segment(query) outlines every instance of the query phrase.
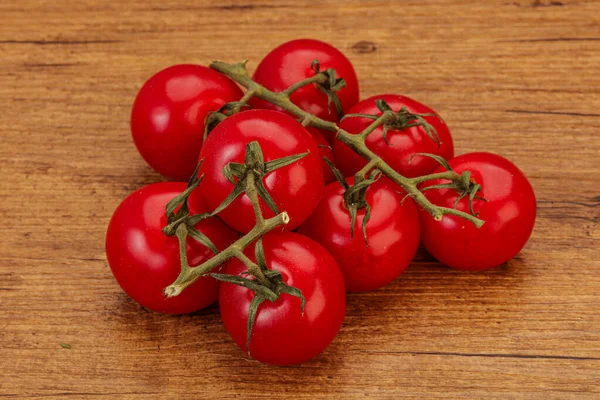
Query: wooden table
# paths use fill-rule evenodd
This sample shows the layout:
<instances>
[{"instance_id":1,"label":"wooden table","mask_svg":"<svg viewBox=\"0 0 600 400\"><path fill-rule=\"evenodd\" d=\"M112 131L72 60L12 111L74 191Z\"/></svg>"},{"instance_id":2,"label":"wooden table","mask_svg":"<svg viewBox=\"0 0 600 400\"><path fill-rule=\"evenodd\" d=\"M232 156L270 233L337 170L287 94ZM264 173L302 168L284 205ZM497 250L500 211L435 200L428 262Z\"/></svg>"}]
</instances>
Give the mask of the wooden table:
<instances>
[{"instance_id":1,"label":"wooden table","mask_svg":"<svg viewBox=\"0 0 600 400\"><path fill-rule=\"evenodd\" d=\"M312 5L301 0L266 1L65 1L7 0L0 2L0 138L0 398L89 399L254 398L337 399L356 398L473 399L600 399L600 178L600 1L529 1L319 1ZM361 81L362 97L387 92L407 94L432 106L444 116L452 130L459 153L480 150L499 152L517 163L531 179L538 196L538 219L532 238L523 251L506 265L484 273L463 273L441 266L423 253L401 278L377 292L349 296L347 318L337 339L319 358L298 367L274 368L249 360L231 341L220 322L217 306L189 316L171 317L145 311L121 291L109 271L104 252L105 229L115 207L132 190L163 179L147 167L134 148L129 131L129 113L136 91L151 74L173 63L251 60L250 69L275 45L294 38L309 36L329 41L350 56Z\"/></svg>"}]
</instances>

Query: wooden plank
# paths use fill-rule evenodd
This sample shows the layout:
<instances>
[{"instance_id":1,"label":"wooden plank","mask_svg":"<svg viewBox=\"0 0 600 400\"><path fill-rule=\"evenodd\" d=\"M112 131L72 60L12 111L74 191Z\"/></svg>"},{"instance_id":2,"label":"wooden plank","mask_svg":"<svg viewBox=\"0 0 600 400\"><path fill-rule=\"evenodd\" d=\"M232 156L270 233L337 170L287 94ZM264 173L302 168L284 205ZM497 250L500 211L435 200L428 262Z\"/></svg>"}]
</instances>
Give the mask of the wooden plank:
<instances>
[{"instance_id":1,"label":"wooden plank","mask_svg":"<svg viewBox=\"0 0 600 400\"><path fill-rule=\"evenodd\" d=\"M256 1L186 2L182 0L84 2L8 1L0 3L0 108L2 112L0 162L0 396L4 398L96 399L201 398L295 398L534 399L594 399L600 396L600 276L599 272L600 164L600 1L357 1ZM331 42L351 57L360 78L362 97L387 92L404 93L431 105L445 117L453 133L459 153L485 149L509 156L530 176L538 198L538 221L530 243L509 265L482 273L466 274L440 266L423 252L403 277L377 292L349 296L347 317L340 335L322 356L299 367L275 368L253 362L237 349L222 327L216 306L190 316L172 317L146 312L123 294L109 272L104 253L104 235L109 218L119 201L137 187L163 179L146 166L131 142L128 124L131 102L144 80L158 70L174 63L251 59L250 69L276 44L298 37L316 37Z\"/></svg>"}]
</instances>

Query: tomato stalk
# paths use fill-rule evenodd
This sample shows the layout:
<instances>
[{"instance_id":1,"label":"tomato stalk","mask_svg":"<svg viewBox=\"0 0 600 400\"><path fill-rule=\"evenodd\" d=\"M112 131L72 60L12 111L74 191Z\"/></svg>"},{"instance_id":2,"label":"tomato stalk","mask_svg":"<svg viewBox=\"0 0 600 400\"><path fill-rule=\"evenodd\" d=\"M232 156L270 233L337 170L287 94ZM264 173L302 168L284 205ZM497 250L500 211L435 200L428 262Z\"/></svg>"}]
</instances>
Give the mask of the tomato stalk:
<instances>
[{"instance_id":1,"label":"tomato stalk","mask_svg":"<svg viewBox=\"0 0 600 400\"><path fill-rule=\"evenodd\" d=\"M323 84L327 82L329 78L327 76L325 72L321 73L320 72L313 75L313 76L300 81L289 87L281 93L285 95L290 96L294 92L303 87L312 84Z\"/></svg>"},{"instance_id":2,"label":"tomato stalk","mask_svg":"<svg viewBox=\"0 0 600 400\"><path fill-rule=\"evenodd\" d=\"M249 75L245 67L246 61L236 64L232 64L216 61L209 66L213 69L225 75L247 89L252 95L267 101L291 113L299 118L304 125L309 125L316 128L328 130L336 133L336 138L367 160L370 167L379 170L402 188L408 195L437 221L441 221L444 215L453 215L467 220L480 228L485 222L471 214L452 208L436 206L429 201L418 188L418 184L432 178L426 177L410 178L405 177L396 171L366 146L365 141L366 137L378 127L386 124L393 125L399 122L400 114L387 109L368 127L358 135L354 135L342 129L335 123L317 117L305 111L290 101L290 94L301 87L318 82L327 82L331 77L331 71L317 72L314 76L301 81L285 90L280 92L274 92L255 82ZM450 171L442 177L457 184L461 184L462 176ZM407 118L405 126L409 127ZM405 113L407 117L414 116ZM369 171L360 171L364 173Z\"/></svg>"},{"instance_id":3,"label":"tomato stalk","mask_svg":"<svg viewBox=\"0 0 600 400\"><path fill-rule=\"evenodd\" d=\"M447 171L445 172L437 173L411 178L412 182L416 185L427 181L441 179L456 181L457 179L456 178L457 174L453 171Z\"/></svg>"},{"instance_id":4,"label":"tomato stalk","mask_svg":"<svg viewBox=\"0 0 600 400\"><path fill-rule=\"evenodd\" d=\"M176 296L202 276L207 274L217 267L233 257L239 258L240 254L252 243L269 232L288 223L290 219L285 211L273 217L256 224L254 228L227 248L197 267L190 267L187 261L185 242L188 235L187 231L183 228L178 228L179 233L177 236L180 243L180 250L181 272L177 279L170 285L164 289L165 296L170 297ZM182 223L181 227L185 226Z\"/></svg>"},{"instance_id":5,"label":"tomato stalk","mask_svg":"<svg viewBox=\"0 0 600 400\"><path fill-rule=\"evenodd\" d=\"M283 292L300 298L302 311L304 310L305 299L300 290L284 283L281 273L275 270L269 270L266 263L262 241L262 236L274 229L289 223L289 215L284 211L280 213L274 201L263 185L262 180L268 173L291 164L306 156L308 153L293 155L265 162L260 146L257 141L247 144L244 164L231 162L224 167L223 174L235 186L229 196L214 210L208 214L188 215L187 198L198 185L202 178L196 178L200 165L196 170L185 192L167 204L167 218L170 223L163 231L168 235L176 234L179 244L181 271L176 281L163 290L166 297L176 296L202 276L208 275L218 280L242 286L254 291L255 295L250 305L248 319L246 348L249 352L250 340L259 305L268 300L274 303ZM216 252L215 256L197 267L189 267L187 255L187 239L193 226L202 219L214 217L233 202L242 193L246 194L252 204L255 216L255 226L245 235L221 252ZM256 280L237 275L232 275L210 272L230 258L238 258L247 268L246 274L253 276ZM268 219L264 218L259 201L259 197L277 216ZM254 242L256 262L252 261L243 251ZM208 238L196 233L194 237L206 244L208 248L214 247ZM178 205L182 205L178 212L173 212Z\"/></svg>"},{"instance_id":6,"label":"tomato stalk","mask_svg":"<svg viewBox=\"0 0 600 400\"><path fill-rule=\"evenodd\" d=\"M258 142L252 142L247 145L245 163L230 163L225 166L223 173L231 183L235 185L230 195L211 213L196 215L189 215L187 208L187 198L193 189L197 187L200 180L193 176L189 183L189 188L182 195L170 202L167 208L167 213L169 224L163 231L168 235L176 235L179 241L180 251L181 272L176 281L164 289L164 293L168 297L176 296L202 276L208 274L214 269L231 258L237 258L247 266L249 274L255 276L260 285L270 290L282 286L266 274L266 267L252 261L243 253L245 249L258 240L268 232L289 222L289 216L285 211L279 212L275 203L264 187L262 181L265 175L279 168L284 167L304 157L307 153L290 156L265 162ZM247 195L253 206L255 217L255 225L250 231L227 248L197 267L189 267L186 250L186 241L194 225L203 219L213 217L229 205L243 192ZM259 197L277 215L271 218L265 219L260 208ZM204 237L197 237L210 248L211 244L209 239ZM221 280L229 279L217 273L214 277ZM272 299L271 295L263 293L265 299ZM181 209L175 214L174 209L181 204ZM198 174L199 166L194 174Z\"/></svg>"}]
</instances>

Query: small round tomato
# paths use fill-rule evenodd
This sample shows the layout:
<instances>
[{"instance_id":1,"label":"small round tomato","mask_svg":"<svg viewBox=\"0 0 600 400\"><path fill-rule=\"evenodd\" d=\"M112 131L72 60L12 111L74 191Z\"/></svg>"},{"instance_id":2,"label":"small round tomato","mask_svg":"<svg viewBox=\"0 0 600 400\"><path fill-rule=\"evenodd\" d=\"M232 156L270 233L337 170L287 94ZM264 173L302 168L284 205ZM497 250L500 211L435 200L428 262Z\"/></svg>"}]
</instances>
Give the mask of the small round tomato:
<instances>
[{"instance_id":1,"label":"small round tomato","mask_svg":"<svg viewBox=\"0 0 600 400\"><path fill-rule=\"evenodd\" d=\"M482 185L483 189L476 194L488 200L474 199L472 208L485 223L481 228L477 228L467 220L446 214L440 222L435 221L427 212L421 210L421 224L422 240L425 247L436 259L449 266L465 270L482 270L497 266L511 259L522 249L532 232L536 216L536 200L532 186L519 168L503 157L489 153L482 152L464 154L448 161L454 172L471 171L471 182ZM434 189L425 192L426 197L435 205L452 208L459 194L453 189ZM459 201L457 209L469 213L468 196ZM425 186L444 183L444 180L429 181ZM444 172L443 167L435 172Z\"/></svg>"},{"instance_id":2,"label":"small round tomato","mask_svg":"<svg viewBox=\"0 0 600 400\"><path fill-rule=\"evenodd\" d=\"M175 236L166 237L161 230L167 225L165 210L167 203L186 189L187 185L181 182L163 182L146 186L132 193L116 209L109 224L106 239L106 252L109 265L116 280L126 293L144 307L157 312L173 314L181 314L196 311L213 303L218 298L218 282L211 277L202 277L177 297L166 298L163 293L164 288L174 282L180 273L179 250L178 240ZM197 230L209 237L219 250L223 250L240 236L216 218L200 221L196 226ZM209 249L192 238L188 238L187 245L188 262L193 266L199 265L214 255ZM194 213L205 213L206 209L193 209Z\"/></svg>"},{"instance_id":3,"label":"small round tomato","mask_svg":"<svg viewBox=\"0 0 600 400\"><path fill-rule=\"evenodd\" d=\"M260 62L253 76L254 80L268 89L277 92L282 91L300 81L314 76L315 72L311 67L313 61L318 60L321 72L331 68L336 69L336 78L343 78L347 85L337 92L344 113L359 101L359 87L357 77L351 62L337 49L329 44L314 39L300 39L287 42L274 49ZM304 110L320 118L336 123L340 118L333 104L328 108L328 97L314 85L307 85L293 93L290 98L292 102ZM249 103L256 108L282 110L269 102L253 97ZM331 143L334 132L322 131L325 138Z\"/></svg>"},{"instance_id":4,"label":"small round tomato","mask_svg":"<svg viewBox=\"0 0 600 400\"><path fill-rule=\"evenodd\" d=\"M322 163L316 143L304 127L288 115L273 110L248 110L230 116L212 130L201 151L200 158L204 160L198 174L205 175L199 187L205 203L211 211L216 209L235 187L223 174L224 166L231 162L244 163L247 143L257 141L262 150L265 162L309 152L307 155L291 164L268 173L262 181L280 211L287 211L291 221L286 225L286 230L293 230L308 218L320 200L324 186ZM245 193L236 198L230 205L218 214L230 227L246 234L255 224L255 217L251 201ZM258 199L264 217L268 218L275 215L263 200Z\"/></svg>"},{"instance_id":5,"label":"small round tomato","mask_svg":"<svg viewBox=\"0 0 600 400\"><path fill-rule=\"evenodd\" d=\"M344 189L337 181L327 186L320 204L310 218L299 228L299 232L304 234L321 244L333 255L342 271L347 290L351 292L360 292L378 289L399 276L408 267L415 255L419 244L419 218L416 206L411 199L407 197L402 203L403 195L397 192L398 188L385 177L372 184L367 190L365 198L371 209L371 214L366 226L366 233L369 244L367 248L363 235L362 226L366 208L359 209L354 228L354 238L351 237L351 218L344 201ZM347 178L347 184L352 185L355 179Z\"/></svg>"},{"instance_id":6,"label":"small round tomato","mask_svg":"<svg viewBox=\"0 0 600 400\"><path fill-rule=\"evenodd\" d=\"M322 166L324 179L325 183L330 183L334 181L335 177L331 169L323 159L326 158L330 160L335 166L335 161L332 147L331 146L328 141L324 138L319 129L311 127L305 128L310 132L318 148L319 156L322 161Z\"/></svg>"},{"instance_id":7,"label":"small round tomato","mask_svg":"<svg viewBox=\"0 0 600 400\"><path fill-rule=\"evenodd\" d=\"M266 263L268 268L282 273L283 282L300 290L306 301L303 314L301 310L301 299L283 292L274 303L267 299L259 306L250 341L250 355L261 362L278 365L288 365L302 363L320 354L336 336L342 324L345 313L345 290L342 276L335 260L321 245L302 235L291 232L269 233L262 238ZM246 352L248 310L255 293L249 289L229 283L223 282L220 288L219 299L220 313L226 329L239 347ZM224 272L228 274L239 275L246 271L245 264L234 258L225 265ZM244 253L255 262L254 246L250 246Z\"/></svg>"},{"instance_id":8,"label":"small round tomato","mask_svg":"<svg viewBox=\"0 0 600 400\"><path fill-rule=\"evenodd\" d=\"M185 181L189 179L196 167L204 133L204 122L208 112L217 110L226 103L239 100L243 94L237 85L227 77L205 66L183 64L169 67L152 76L139 91L134 103L131 116L131 131L138 150L147 163L155 170L171 179Z\"/></svg>"},{"instance_id":9,"label":"small round tomato","mask_svg":"<svg viewBox=\"0 0 600 400\"><path fill-rule=\"evenodd\" d=\"M454 146L450 132L446 124L439 116L425 116L425 121L435 128L440 142L439 146L427 134L423 127L418 126L400 130L389 129L387 133L387 144L383 139L383 127L379 127L367 137L366 142L367 147L380 157L399 173L407 177L414 177L427 174L436 169L438 165L435 160L428 157L416 157L411 160L412 156L417 153L429 153L438 155L446 159L452 158L454 154ZM367 114L380 116L382 112L376 107L376 100L382 99L396 112L404 107L412 114L423 114L436 113L432 109L408 97L396 95L378 95L363 100L349 110L347 114ZM367 164L366 160L337 139L334 143L334 152L338 168L347 176L351 176ZM362 117L349 117L340 122L340 128L352 134L358 134L368 127L374 120Z\"/></svg>"}]
</instances>

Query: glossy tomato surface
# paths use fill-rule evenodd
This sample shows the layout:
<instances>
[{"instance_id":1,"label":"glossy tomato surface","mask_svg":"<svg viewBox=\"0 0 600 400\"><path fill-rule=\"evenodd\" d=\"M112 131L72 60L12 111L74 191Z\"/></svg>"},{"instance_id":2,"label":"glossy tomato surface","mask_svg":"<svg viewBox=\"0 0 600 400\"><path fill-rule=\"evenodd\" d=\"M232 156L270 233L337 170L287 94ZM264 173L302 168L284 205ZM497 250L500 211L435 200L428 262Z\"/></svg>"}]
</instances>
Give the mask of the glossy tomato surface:
<instances>
[{"instance_id":1,"label":"glossy tomato surface","mask_svg":"<svg viewBox=\"0 0 600 400\"><path fill-rule=\"evenodd\" d=\"M336 336L342 324L345 313L345 290L342 276L335 260L321 245L302 235L291 232L266 234L263 238L265 257L268 268L281 271L284 283L298 288L303 294L306 300L304 313L301 312L301 302L299 298L283 293L275 303L267 300L259 306L250 343L250 356L262 362L279 365L288 365L302 363L320 354ZM230 283L221 283L219 298L220 311L225 327L236 343L242 350L246 351L247 325L249 305L255 293L250 290ZM235 259L226 264L224 272L231 274L240 274L247 269L239 260ZM254 246L250 246L246 251L246 255L255 261Z\"/></svg>"},{"instance_id":2,"label":"glossy tomato surface","mask_svg":"<svg viewBox=\"0 0 600 400\"><path fill-rule=\"evenodd\" d=\"M413 177L428 174L439 166L436 161L428 157L417 156L410 161L411 156L417 153L432 153L450 160L454 155L454 145L449 129L445 122L436 116L423 117L427 122L435 128L441 142L439 146L430 138L421 126L400 130L389 129L387 134L388 144L383 140L383 127L379 127L367 137L366 142L367 147L380 157L399 173L407 177ZM378 95L363 100L349 110L347 114L368 114L380 116L382 112L376 107L376 100L381 99L388 103L394 111L398 111L403 107L413 114L419 114L436 113L432 109L416 101L405 96L395 95ZM352 176L368 162L337 139L334 143L334 152L338 168L347 176ZM361 132L371 124L373 120L361 117L349 117L340 122L340 128L350 133L357 134Z\"/></svg>"},{"instance_id":3,"label":"glossy tomato surface","mask_svg":"<svg viewBox=\"0 0 600 400\"><path fill-rule=\"evenodd\" d=\"M189 313L203 308L213 303L218 298L218 282L208 277L201 278L176 297L166 298L163 294L163 289L175 281L180 271L178 241L176 237L166 237L161 230L166 225L165 206L172 199L186 189L186 184L181 182L165 182L148 185L132 193L118 206L110 221L106 238L106 253L111 270L119 284L127 294L144 307L157 312L175 314ZM210 238L218 249L223 250L240 236L217 219L213 218L199 222L195 227ZM190 237L187 242L187 253L190 266L197 266L214 255L209 249ZM205 209L195 209L193 213L203 213Z\"/></svg>"},{"instance_id":4,"label":"glossy tomato surface","mask_svg":"<svg viewBox=\"0 0 600 400\"><path fill-rule=\"evenodd\" d=\"M204 159L200 172L204 177L199 189L205 203L210 210L216 209L235 187L223 174L223 168L230 162L244 163L247 144L254 141L258 142L262 150L265 162L308 152L309 154L298 161L269 173L263 179L264 184L280 211L287 211L291 221L284 228L292 230L305 221L317 205L322 195L324 184L322 163L316 143L304 127L288 115L273 110L247 110L229 117L218 125L209 135L199 157ZM240 232L247 233L255 224L255 218L251 202L244 193L218 215L230 226ZM275 215L262 200L259 200L263 214L266 219Z\"/></svg>"},{"instance_id":5,"label":"glossy tomato surface","mask_svg":"<svg viewBox=\"0 0 600 400\"><path fill-rule=\"evenodd\" d=\"M510 161L496 154L480 152L461 155L449 161L450 166L459 174L466 170L471 171L471 181L483 185L483 190L477 194L489 201L475 199L473 203L474 212L479 212L479 218L486 222L480 229L462 218L446 215L440 222L436 222L429 214L421 210L422 241L425 247L436 259L451 267L467 270L482 270L497 266L511 259L522 249L532 233L536 216L536 200L532 186L521 170ZM446 207L453 207L457 197L456 191L448 189L425 191L427 198L434 204ZM469 213L467 196L459 202L457 209ZM426 186L442 183L441 181L430 181ZM444 172L441 167L437 172Z\"/></svg>"},{"instance_id":6,"label":"glossy tomato surface","mask_svg":"<svg viewBox=\"0 0 600 400\"><path fill-rule=\"evenodd\" d=\"M294 84L309 77L314 76L315 72L310 68L313 60L319 60L321 71L331 68L335 69L337 78L344 78L346 82L346 87L337 92L344 112L348 110L359 101L359 87L357 77L351 62L336 48L324 42L311 39L299 39L287 42L274 49L260 62L253 76L254 80L272 91L282 91ZM308 85L291 94L291 101L304 110L323 119L334 122L338 121L340 117L332 104L329 110L327 95L322 92L314 85ZM255 108L276 109L281 111L279 108L268 102L254 97L249 103ZM333 132L321 131L325 138L331 142L333 136Z\"/></svg>"},{"instance_id":7,"label":"glossy tomato surface","mask_svg":"<svg viewBox=\"0 0 600 400\"><path fill-rule=\"evenodd\" d=\"M217 110L226 103L239 100L244 95L235 83L223 75L207 67L196 65L183 64L169 67L152 76L144 85L136 97L131 114L131 129L133 138L138 150L147 163L158 172L174 180L187 181L196 168L204 131L204 122L208 112Z\"/></svg>"},{"instance_id":8,"label":"glossy tomato surface","mask_svg":"<svg viewBox=\"0 0 600 400\"><path fill-rule=\"evenodd\" d=\"M324 246L336 259L343 273L347 290L351 292L360 292L378 289L396 278L408 267L415 255L420 241L419 215L413 202L409 197L400 204L404 196L398 193L399 189L389 179L383 178L370 186L366 193L366 200L371 206L371 214L366 227L369 244L367 248L363 235L362 225L365 214L365 208L358 210L353 239L351 235L351 218L343 199L344 188L337 182L331 183L326 187L323 198L312 216L299 228L299 232L305 234ZM351 185L355 179L348 177L347 182Z\"/></svg>"}]
</instances>

